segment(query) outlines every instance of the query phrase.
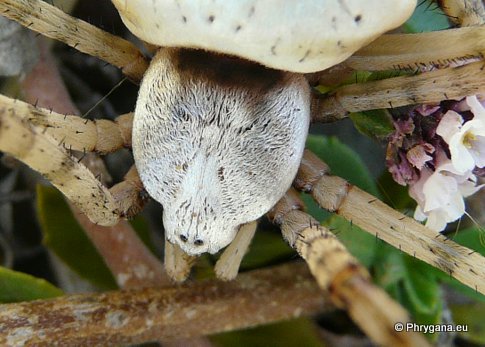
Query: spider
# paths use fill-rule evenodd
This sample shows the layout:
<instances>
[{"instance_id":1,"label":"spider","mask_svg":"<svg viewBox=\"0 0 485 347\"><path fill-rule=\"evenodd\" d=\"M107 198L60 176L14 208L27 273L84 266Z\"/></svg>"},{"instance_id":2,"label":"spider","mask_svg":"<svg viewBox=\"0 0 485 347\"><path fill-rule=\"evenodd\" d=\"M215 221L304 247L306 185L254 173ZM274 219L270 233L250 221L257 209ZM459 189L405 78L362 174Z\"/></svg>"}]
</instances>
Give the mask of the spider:
<instances>
[{"instance_id":1,"label":"spider","mask_svg":"<svg viewBox=\"0 0 485 347\"><path fill-rule=\"evenodd\" d=\"M412 13L415 1L401 1L402 10L391 10L396 15L378 19L380 23L376 32L365 32L364 28L372 28L374 6L332 2L328 11L336 11L320 31L345 23L360 28L346 36L325 37L336 52L313 51L315 37L303 38L301 47L286 46L282 37L292 37L282 25L264 44L265 54L261 53L260 47L245 47L232 36L209 40L204 28L216 28L223 32L244 33L246 22L236 22L242 12L261 21L258 13L269 13L271 8L251 2L244 3L227 22L215 9L205 8L201 16L189 17L199 9L181 6L178 1L171 7L155 7L151 1L113 1L130 29L141 39L159 46L183 46L188 48L169 48L158 51L143 80L135 113L122 116L115 122L105 121L92 122L78 117L61 115L2 97L0 150L13 155L43 174L95 223L109 225L137 213L143 205L143 189L163 205L167 241L166 258L175 257L172 267L182 266L183 270L171 271L179 280L185 277L193 257L204 252L216 252L229 244L215 267L220 278L231 279L238 272L227 264L238 263L255 230L255 220L271 209L270 218L282 227L285 237L316 265L311 245L320 236L330 238L300 211L302 205L292 192L283 197L293 181L296 187L312 194L321 206L338 213L406 252L448 271L465 283L483 292L483 259L402 215L337 177L328 175L328 167L303 148L309 120L332 120L353 111L393 107L442 100L446 89L446 98L459 98L482 90L480 62L458 69L449 68L415 76L408 76L341 87L328 98L312 97L303 73L319 71L339 63L386 31L402 23ZM477 50L477 46L444 49L433 47L422 53L423 48L443 38L459 40L464 35L478 35L478 28L461 28L447 32L418 35L384 35L345 61L348 67L383 70L463 57ZM122 41L102 42L116 53L114 60L93 40L85 40L86 28L78 21L69 35L41 26L39 13L51 13L72 24L72 19L64 17L41 1L7 0L0 4L1 13L47 35L54 36L82 51L90 51L122 68L131 79L138 80L146 68L145 60L129 45ZM130 170L127 180L108 190L81 164L66 151L58 142L73 150L94 151L103 154L132 144L137 167ZM150 14L169 13L175 26L158 35L159 23ZM188 30L189 36L177 36L191 20L198 24ZM260 26L250 27L248 35L257 35ZM13 140L27 137L30 141L23 145ZM463 82L449 85L450 75ZM395 2L380 2L379 6L397 6ZM89 35L102 36L99 32L89 29ZM140 13L133 4L147 7ZM246 61L254 59L267 67ZM42 160L48 152L49 160ZM375 220L368 218L373 212Z\"/></svg>"}]
</instances>

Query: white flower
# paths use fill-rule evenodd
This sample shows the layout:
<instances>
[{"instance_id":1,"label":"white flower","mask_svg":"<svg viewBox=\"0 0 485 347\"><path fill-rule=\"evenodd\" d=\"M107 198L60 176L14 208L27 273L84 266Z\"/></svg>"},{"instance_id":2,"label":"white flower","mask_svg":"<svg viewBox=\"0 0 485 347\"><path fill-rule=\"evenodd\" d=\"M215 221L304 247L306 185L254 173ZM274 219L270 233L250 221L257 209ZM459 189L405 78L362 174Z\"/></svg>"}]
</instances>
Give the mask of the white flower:
<instances>
[{"instance_id":1,"label":"white flower","mask_svg":"<svg viewBox=\"0 0 485 347\"><path fill-rule=\"evenodd\" d=\"M463 174L477 167L482 168L485 166L485 109L474 95L466 98L467 103L475 117L465 123L461 115L453 111L448 111L441 120L435 132L441 136L448 145L451 155L451 161L457 172Z\"/></svg>"},{"instance_id":2,"label":"white flower","mask_svg":"<svg viewBox=\"0 0 485 347\"><path fill-rule=\"evenodd\" d=\"M464 197L468 197L477 191L483 186L476 186L476 177L469 171L462 173L458 172L452 162L447 158L434 172L427 168L423 169L419 180L411 186L409 194L419 203L415 211L414 218L420 221L426 220L426 226L432 229L439 231L443 230L449 222L457 220L464 214L465 210Z\"/></svg>"}]
</instances>

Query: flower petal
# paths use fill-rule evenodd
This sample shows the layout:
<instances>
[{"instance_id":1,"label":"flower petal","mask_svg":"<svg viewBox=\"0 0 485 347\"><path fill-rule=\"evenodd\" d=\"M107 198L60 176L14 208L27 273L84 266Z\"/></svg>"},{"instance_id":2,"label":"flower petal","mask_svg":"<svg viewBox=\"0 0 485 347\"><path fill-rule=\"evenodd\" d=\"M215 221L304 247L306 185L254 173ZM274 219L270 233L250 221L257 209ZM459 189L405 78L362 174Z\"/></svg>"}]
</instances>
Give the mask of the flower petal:
<instances>
[{"instance_id":1,"label":"flower petal","mask_svg":"<svg viewBox=\"0 0 485 347\"><path fill-rule=\"evenodd\" d=\"M447 204L450 199L450 196L454 194L458 191L458 187L457 182L455 178L451 176L444 175L440 172L437 171L430 176L423 186L423 191L425 198L425 203L423 209L425 213L430 211L441 207Z\"/></svg>"},{"instance_id":2,"label":"flower petal","mask_svg":"<svg viewBox=\"0 0 485 347\"><path fill-rule=\"evenodd\" d=\"M434 158L426 153L433 153L435 149L431 144L424 144L417 145L412 148L406 153L406 157L409 162L420 171L424 167L425 163L433 159Z\"/></svg>"},{"instance_id":3,"label":"flower petal","mask_svg":"<svg viewBox=\"0 0 485 347\"><path fill-rule=\"evenodd\" d=\"M471 110L474 115L474 119L476 119L481 120L484 124L485 122L485 110L481 103L479 101L476 96L470 96L466 98L467 105L468 104L469 105Z\"/></svg>"},{"instance_id":4,"label":"flower petal","mask_svg":"<svg viewBox=\"0 0 485 347\"><path fill-rule=\"evenodd\" d=\"M450 110L444 115L439 123L437 128L436 133L443 138L446 143L450 143L451 138L460 131L461 127L463 123L463 119L459 113Z\"/></svg>"},{"instance_id":5,"label":"flower petal","mask_svg":"<svg viewBox=\"0 0 485 347\"><path fill-rule=\"evenodd\" d=\"M437 231L441 231L445 229L447 224L447 222L445 218L444 219L445 215L442 210L435 210L428 214L429 215L425 225L429 228Z\"/></svg>"},{"instance_id":6,"label":"flower petal","mask_svg":"<svg viewBox=\"0 0 485 347\"><path fill-rule=\"evenodd\" d=\"M449 144L449 148L451 155L451 160L455 169L460 173L464 173L471 170L475 167L475 161L473 157L468 149L463 143L463 139L460 133L453 135Z\"/></svg>"}]
</instances>

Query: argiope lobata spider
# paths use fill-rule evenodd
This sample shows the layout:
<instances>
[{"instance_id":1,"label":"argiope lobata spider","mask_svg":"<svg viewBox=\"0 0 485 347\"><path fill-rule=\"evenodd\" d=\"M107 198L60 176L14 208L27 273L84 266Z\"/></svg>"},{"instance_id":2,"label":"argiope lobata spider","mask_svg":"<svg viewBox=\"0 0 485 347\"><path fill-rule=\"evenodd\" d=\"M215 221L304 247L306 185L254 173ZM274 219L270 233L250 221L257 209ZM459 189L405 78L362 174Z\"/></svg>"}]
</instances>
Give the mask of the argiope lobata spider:
<instances>
[{"instance_id":1,"label":"argiope lobata spider","mask_svg":"<svg viewBox=\"0 0 485 347\"><path fill-rule=\"evenodd\" d=\"M240 224L247 223L265 213L284 193L296 174L295 186L312 194L321 206L342 215L400 249L443 269L465 283L484 293L483 259L391 209L382 203L337 177L328 175L328 168L310 153L305 153L297 175L297 166L302 154L308 120L289 125L296 115L290 113L270 121L280 126L268 131L268 139L281 142L268 147L279 154L277 160L263 156L256 146L252 154L254 161L263 158L263 163L253 169L236 154L227 162L209 160L184 147L194 134L205 141L191 146L201 148L224 138L223 133L198 123L165 133L166 138L156 139L147 130L154 127L161 133L171 126L156 109L162 104L186 122L196 110L204 109L198 104L202 96L212 109L239 107L229 104L220 104L221 90L236 95L230 102L235 102L252 91L253 109L260 107L261 83L270 83L275 92L265 102L272 102L278 110L297 109L310 116L310 105L313 120L323 119L322 115L341 115L351 111L393 107L442 100L445 92L447 98L458 98L481 92L481 61L459 69L449 68L423 74L341 87L329 98L309 102L307 88L301 75L276 72L237 59L184 50L164 49L154 58L162 72L152 65L142 86L138 114L156 115L160 123L155 123L153 118L143 117L145 121L134 125L134 137L131 132L132 115L121 116L116 123L105 121L92 122L73 116L66 116L44 111L3 97L1 150L15 156L43 174L95 223L109 225L116 223L120 217L133 215L141 206L140 194L144 184L150 195L161 200L168 215L165 219L169 240L166 244L166 264L174 277L181 279L187 275L193 256L205 251L216 252L234 239L215 267L220 277L228 279L235 277L240 259L254 232L254 225L249 224L236 234ZM343 251L333 236L300 210L302 205L291 192L270 212L270 217L281 226L286 238L306 257L324 289L333 289L336 302L345 307L347 298L344 294L347 278L369 276L348 256L339 256ZM144 59L127 43L112 38L81 23L75 23L41 2L10 0L0 4L1 13L49 36L61 39L77 49L94 53L122 68L133 79L139 79L146 68ZM424 48L442 40L462 40L465 35L482 35L479 27L451 30L447 32L416 36L388 35L382 37L346 61L351 69L382 70L415 64L455 59L471 55L482 48L466 41L447 50L440 47ZM135 169L131 170L126 181L109 190L100 184L89 171L58 146L59 142L74 150L108 153L120 147L138 143L138 149L134 149L141 180ZM170 210L172 205L178 207L192 203L210 209L215 203L203 204L209 199L219 199L226 188L212 192L208 187L218 186L218 182L242 188L258 181L257 189L226 194L237 203L226 202L222 214L229 214L232 218L219 220L220 213L209 214L217 223L210 224L200 233L190 232L191 224L204 225L205 221L199 218L203 210ZM241 92L212 70L215 62L221 66L238 66L236 72L224 72L237 81L248 83ZM241 127L239 137L245 131L265 131L269 123L259 118ZM203 88L189 78L202 70L201 82L216 81L216 86L205 96ZM222 147L250 149L252 144L233 137L234 143L223 143ZM66 31L50 30L51 18L56 16L64 20ZM276 170L280 181L276 187L265 182ZM367 12L357 11L353 22L366 22ZM136 13L126 8L128 21L137 25ZM144 163L152 155L163 156L163 161ZM232 210L234 205L249 205L248 211ZM159 94L150 90L162 83L167 83ZM215 14L208 14L206 21L217 24ZM117 6L121 9L136 2L121 1ZM322 269L324 255L333 265ZM347 56L359 47L345 47L344 51ZM284 162L280 159L286 153L295 160ZM367 36L355 45L361 46L372 39ZM299 60L306 60L311 55L304 50ZM408 13L414 3L403 1ZM181 92L187 100L175 100L179 94L173 91ZM182 73L177 70L181 66L193 66ZM17 137L29 139L22 144L16 142ZM461 83L449 83L450 75ZM51 159L45 162L43 153L49 153ZM275 138L292 128L281 140ZM191 19L183 16L178 19L183 23ZM194 194L194 185L204 194ZM391 28L382 26L378 34ZM182 102L192 103L193 110ZM250 179L241 177L241 172L247 174ZM249 14L257 10L248 6ZM160 140L156 149L150 146ZM156 43L140 34L140 38ZM107 44L111 52L103 52ZM167 162L171 172L165 173ZM404 17L407 12L395 11ZM345 58L337 56L334 63ZM213 175L204 174L209 168ZM84 30L91 35L86 39Z\"/></svg>"}]
</instances>

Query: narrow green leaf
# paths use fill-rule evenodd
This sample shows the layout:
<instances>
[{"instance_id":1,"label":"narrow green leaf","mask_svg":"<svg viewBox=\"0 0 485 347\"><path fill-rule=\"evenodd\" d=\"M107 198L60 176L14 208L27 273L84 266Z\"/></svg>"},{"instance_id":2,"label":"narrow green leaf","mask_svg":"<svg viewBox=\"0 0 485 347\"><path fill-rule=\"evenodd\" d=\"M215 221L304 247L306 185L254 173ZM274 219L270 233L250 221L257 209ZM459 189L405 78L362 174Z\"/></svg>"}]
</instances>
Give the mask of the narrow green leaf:
<instances>
[{"instance_id":1,"label":"narrow green leaf","mask_svg":"<svg viewBox=\"0 0 485 347\"><path fill-rule=\"evenodd\" d=\"M428 264L408 256L404 256L404 263L406 267L406 276L404 282L404 286L414 316L418 323L426 323L433 324L440 323L442 304L442 299L440 289L436 278L428 271L430 267Z\"/></svg>"},{"instance_id":2,"label":"narrow green leaf","mask_svg":"<svg viewBox=\"0 0 485 347\"><path fill-rule=\"evenodd\" d=\"M155 256L157 256L157 249L154 244L153 241L150 236L150 231L149 226L146 220L140 215L138 215L133 219L129 221L129 222L133 228L136 232L140 239Z\"/></svg>"},{"instance_id":3,"label":"narrow green leaf","mask_svg":"<svg viewBox=\"0 0 485 347\"><path fill-rule=\"evenodd\" d=\"M437 324L441 322L442 306L442 298L441 293L435 273L434 268L427 264L411 257L390 246L387 245L378 249L373 269L374 271L374 279L378 285L382 286L391 295L408 309L416 322L422 324Z\"/></svg>"},{"instance_id":4,"label":"narrow green leaf","mask_svg":"<svg viewBox=\"0 0 485 347\"><path fill-rule=\"evenodd\" d=\"M452 236L452 240L466 247L475 251L484 256L485 256L485 250L484 231L478 227L474 227L459 231L453 238ZM481 302L485 302L485 296L477 291L463 284L452 277L450 275L439 270L435 269L436 276L442 281L446 283L461 293L473 299Z\"/></svg>"},{"instance_id":5,"label":"narrow green leaf","mask_svg":"<svg viewBox=\"0 0 485 347\"><path fill-rule=\"evenodd\" d=\"M357 153L334 137L327 137L319 135L309 135L307 139L306 146L320 158L329 165L333 174L340 176L346 179L351 183L372 194L378 197L379 193L374 181L365 164Z\"/></svg>"},{"instance_id":6,"label":"narrow green leaf","mask_svg":"<svg viewBox=\"0 0 485 347\"><path fill-rule=\"evenodd\" d=\"M265 230L258 230L255 235L252 241L248 252L244 257L240 268L244 271L271 265L285 260L295 256L295 252L284 240L281 233L275 233Z\"/></svg>"},{"instance_id":7,"label":"narrow green leaf","mask_svg":"<svg viewBox=\"0 0 485 347\"><path fill-rule=\"evenodd\" d=\"M407 186L402 186L395 182L390 173L386 170L378 179L379 189L383 197L383 201L390 206L397 210L402 211L404 210L409 211L410 215L412 215L416 206L416 201L410 197Z\"/></svg>"},{"instance_id":8,"label":"narrow green leaf","mask_svg":"<svg viewBox=\"0 0 485 347\"><path fill-rule=\"evenodd\" d=\"M383 244L376 253L376 260L373 268L374 272L374 281L380 286L387 290L391 289L395 290L395 286L400 284L406 278L406 269L403 258L403 254L388 244Z\"/></svg>"},{"instance_id":9,"label":"narrow green leaf","mask_svg":"<svg viewBox=\"0 0 485 347\"><path fill-rule=\"evenodd\" d=\"M318 331L309 319L302 318L294 320L268 325L258 327L250 329L220 334L211 337L212 342L217 346L222 347L244 347L248 346L255 347L291 347L295 346L316 347L324 347L323 341L319 337Z\"/></svg>"},{"instance_id":10,"label":"narrow green leaf","mask_svg":"<svg viewBox=\"0 0 485 347\"><path fill-rule=\"evenodd\" d=\"M374 110L372 111L367 111L363 112L351 113L349 116L357 130L363 134L369 137L377 140L381 140L387 138L394 130L394 128L390 114L387 110Z\"/></svg>"},{"instance_id":11,"label":"narrow green leaf","mask_svg":"<svg viewBox=\"0 0 485 347\"><path fill-rule=\"evenodd\" d=\"M364 266L369 267L374 263L377 248L381 244L380 241L370 234L364 231L360 228L341 217L337 215L333 215L333 216L324 221L322 224L331 230L337 235L338 239L342 242L352 255L354 255Z\"/></svg>"},{"instance_id":12,"label":"narrow green leaf","mask_svg":"<svg viewBox=\"0 0 485 347\"><path fill-rule=\"evenodd\" d=\"M458 335L464 339L474 344L484 346L485 344L485 303L481 302L482 303L464 304L460 304L452 305L451 307L454 323L467 327L468 331L464 332L458 332Z\"/></svg>"},{"instance_id":13,"label":"narrow green leaf","mask_svg":"<svg viewBox=\"0 0 485 347\"><path fill-rule=\"evenodd\" d=\"M74 271L84 278L90 281L94 284L105 289L113 289L117 287L114 278L99 254L73 216L62 195L58 191L53 188L37 185L37 200L38 214L44 237L44 244L50 249Z\"/></svg>"},{"instance_id":14,"label":"narrow green leaf","mask_svg":"<svg viewBox=\"0 0 485 347\"><path fill-rule=\"evenodd\" d=\"M378 195L378 191L374 181L370 173L358 154L334 137L329 137L314 135L309 135L307 142L307 147L330 166L332 173L346 179L351 183L369 192L374 195ZM351 223L320 208L312 198L307 195L303 194L303 199L306 205L308 213L335 232L339 238L354 256L355 256L366 266L371 266L374 259L376 250L379 245L374 237Z\"/></svg>"},{"instance_id":15,"label":"narrow green leaf","mask_svg":"<svg viewBox=\"0 0 485 347\"><path fill-rule=\"evenodd\" d=\"M435 1L429 0L419 2L419 6L417 6L412 16L403 26L405 32L411 33L415 33L433 31L442 30L451 27L446 16L437 5Z\"/></svg>"},{"instance_id":16,"label":"narrow green leaf","mask_svg":"<svg viewBox=\"0 0 485 347\"><path fill-rule=\"evenodd\" d=\"M45 299L63 295L62 290L54 286L45 280L23 273L11 270L0 266L0 303L6 303L28 301L38 299Z\"/></svg>"}]
</instances>

